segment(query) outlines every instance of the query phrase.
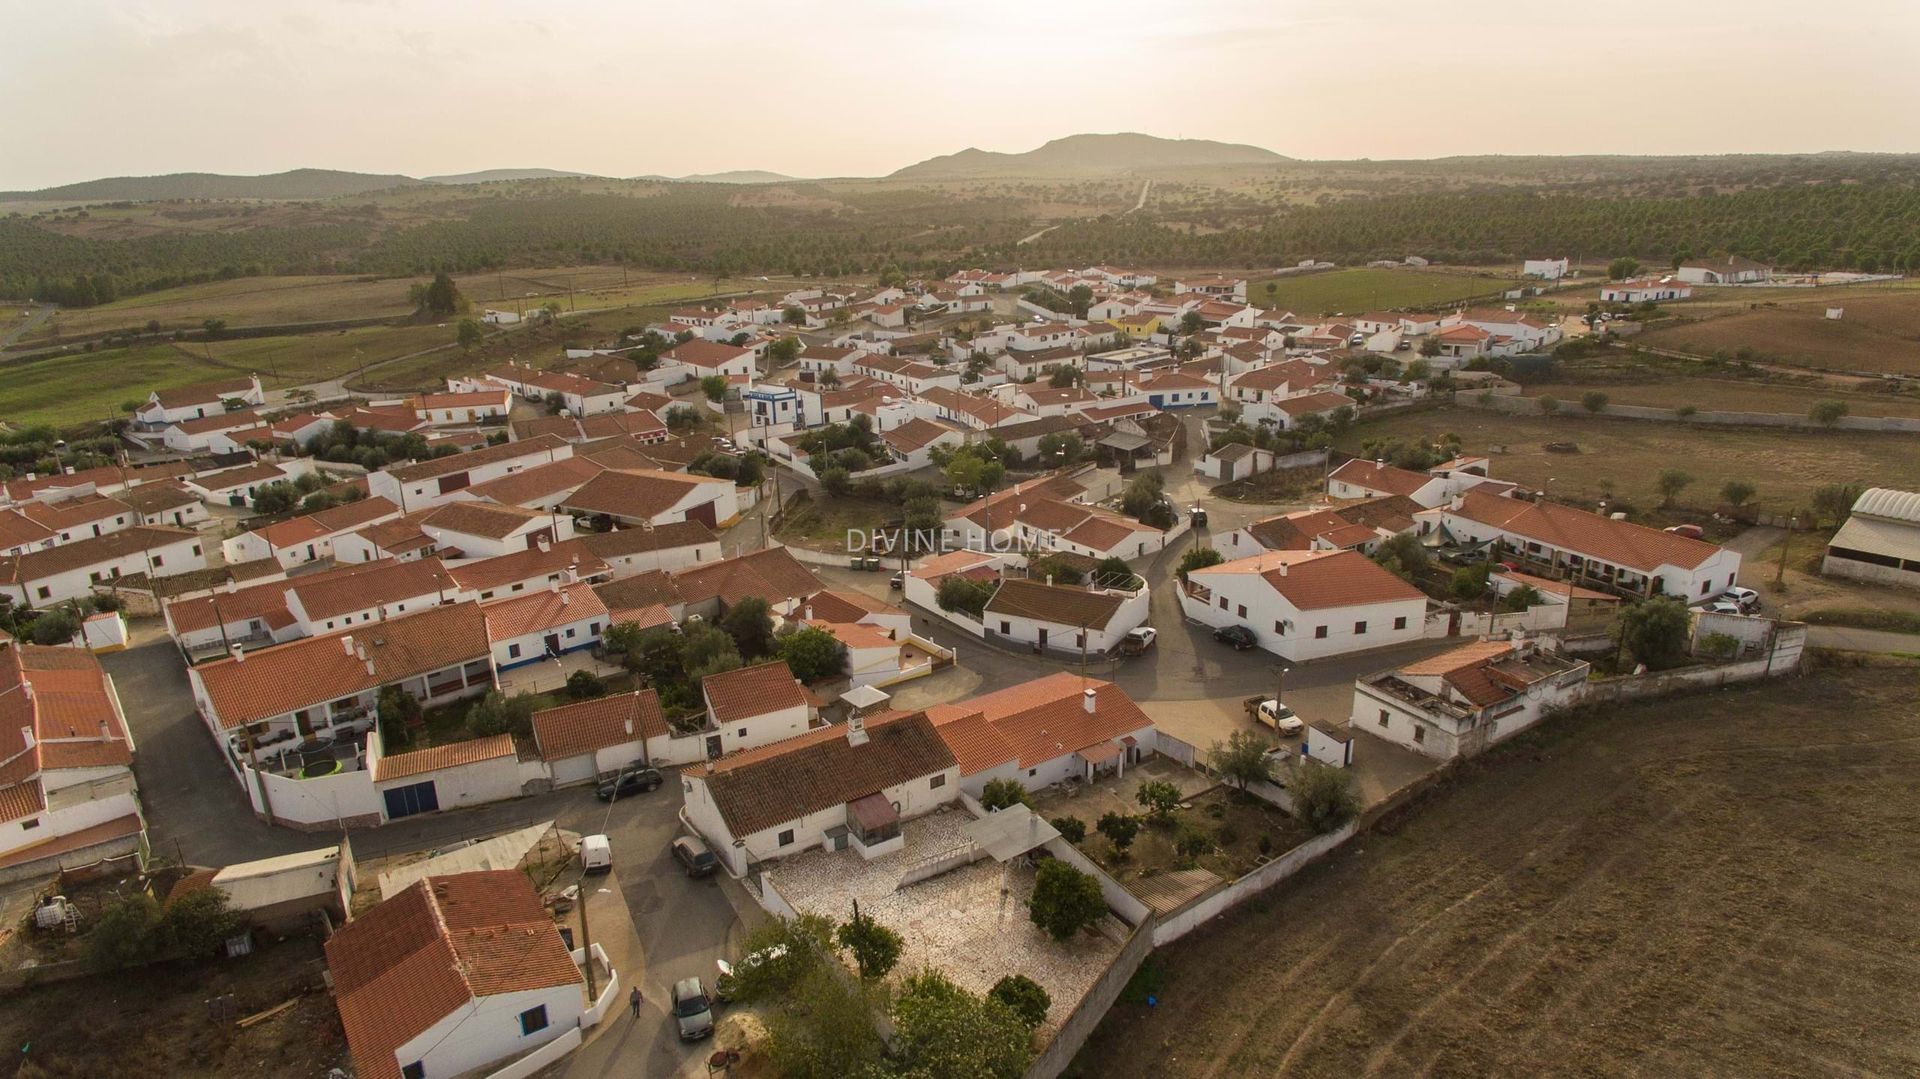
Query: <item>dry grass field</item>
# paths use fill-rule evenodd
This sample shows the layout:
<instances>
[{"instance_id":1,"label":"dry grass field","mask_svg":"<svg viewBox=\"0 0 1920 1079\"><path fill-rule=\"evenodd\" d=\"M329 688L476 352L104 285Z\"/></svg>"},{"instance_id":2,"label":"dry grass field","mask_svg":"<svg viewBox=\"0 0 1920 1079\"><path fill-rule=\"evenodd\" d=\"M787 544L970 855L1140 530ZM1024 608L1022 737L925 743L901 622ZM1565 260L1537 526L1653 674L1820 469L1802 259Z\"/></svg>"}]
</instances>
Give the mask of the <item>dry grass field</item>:
<instances>
[{"instance_id":1,"label":"dry grass field","mask_svg":"<svg viewBox=\"0 0 1920 1079\"><path fill-rule=\"evenodd\" d=\"M1633 1075L1688 1076L1914 1075L1920 1068L1920 954L1920 860L1910 839L1920 824L1920 720L1912 670L1866 669L1585 713L1545 726L1465 767L1453 783L1279 888L1157 955L1164 977L1155 1007L1122 1003L1111 1011L1068 1073L1083 1076Z\"/></svg>"},{"instance_id":2,"label":"dry grass field","mask_svg":"<svg viewBox=\"0 0 1920 1079\"><path fill-rule=\"evenodd\" d=\"M1843 481L1910 489L1920 482L1920 455L1913 435L1694 426L1585 416L1572 399L1556 417L1513 415L1454 408L1393 414L1359 423L1336 443L1339 449L1357 453L1365 440L1383 437L1410 439L1432 438L1449 431L1461 435L1466 452L1490 453L1492 476L1550 492L1556 499L1593 502L1610 497L1645 512L1660 501L1655 482L1662 469L1681 468L1694 478L1678 497L1677 505L1709 509L1718 506L1721 486L1736 477L1758 487L1757 505L1779 511L1806 506L1814 488ZM1575 442L1579 454L1549 453L1544 445Z\"/></svg>"},{"instance_id":3,"label":"dry grass field","mask_svg":"<svg viewBox=\"0 0 1920 1079\"><path fill-rule=\"evenodd\" d=\"M1920 417L1920 395L1860 391L1858 380L1836 383L1810 379L1805 382L1724 377L1683 369L1692 361L1671 361L1658 367L1629 364L1593 364L1585 360L1562 365L1557 377L1547 380L1529 380L1524 391L1530 396L1553 395L1565 409L1579 410L1582 395L1590 391L1606 393L1611 403L1671 408L1690 405L1701 410L1763 412L1804 416L1815 401L1830 399L1846 402L1849 415ZM1871 388L1886 385L1877 381L1864 384Z\"/></svg>"},{"instance_id":4,"label":"dry grass field","mask_svg":"<svg viewBox=\"0 0 1920 1079\"><path fill-rule=\"evenodd\" d=\"M1836 290L1828 294L1701 318L1680 320L1648 330L1635 340L1641 344L1705 355L1724 350L1729 354L1751 348L1757 361L1832 370L1920 375L1920 288L1882 291ZM1824 318L1828 306L1842 307L1845 315L1839 321Z\"/></svg>"}]
</instances>

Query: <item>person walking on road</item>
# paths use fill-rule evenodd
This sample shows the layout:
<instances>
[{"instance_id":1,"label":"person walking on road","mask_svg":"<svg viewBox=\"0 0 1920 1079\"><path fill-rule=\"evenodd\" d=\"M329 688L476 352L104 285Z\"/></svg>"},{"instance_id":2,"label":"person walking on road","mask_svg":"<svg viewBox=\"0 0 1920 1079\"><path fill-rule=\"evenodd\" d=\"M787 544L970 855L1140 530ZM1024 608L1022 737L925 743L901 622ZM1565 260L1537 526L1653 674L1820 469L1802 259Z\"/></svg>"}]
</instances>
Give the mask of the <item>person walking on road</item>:
<instances>
[{"instance_id":1,"label":"person walking on road","mask_svg":"<svg viewBox=\"0 0 1920 1079\"><path fill-rule=\"evenodd\" d=\"M641 992L637 985L631 989L629 999L632 1017L637 1020L639 1018L642 999Z\"/></svg>"}]
</instances>

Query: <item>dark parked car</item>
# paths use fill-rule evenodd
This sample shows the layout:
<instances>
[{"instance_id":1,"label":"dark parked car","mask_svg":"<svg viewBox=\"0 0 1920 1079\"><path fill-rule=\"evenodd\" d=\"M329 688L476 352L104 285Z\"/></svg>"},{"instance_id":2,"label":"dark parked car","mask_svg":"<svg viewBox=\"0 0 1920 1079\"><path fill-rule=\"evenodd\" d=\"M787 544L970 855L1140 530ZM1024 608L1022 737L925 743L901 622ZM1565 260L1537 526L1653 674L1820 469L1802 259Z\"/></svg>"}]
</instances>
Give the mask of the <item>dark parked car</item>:
<instances>
[{"instance_id":1,"label":"dark parked car","mask_svg":"<svg viewBox=\"0 0 1920 1079\"><path fill-rule=\"evenodd\" d=\"M1217 627L1213 632L1213 638L1217 641L1231 645L1236 650L1244 651L1257 646L1257 638L1251 630L1244 626Z\"/></svg>"},{"instance_id":2,"label":"dark parked car","mask_svg":"<svg viewBox=\"0 0 1920 1079\"><path fill-rule=\"evenodd\" d=\"M655 790L663 784L664 778L660 770L648 767L626 769L613 779L601 783L596 790L598 798L603 801L611 801L618 797L626 797Z\"/></svg>"},{"instance_id":3,"label":"dark parked car","mask_svg":"<svg viewBox=\"0 0 1920 1079\"><path fill-rule=\"evenodd\" d=\"M672 855L682 864L689 877L705 877L714 873L718 867L717 859L707 845L700 838L692 836L679 836L671 844Z\"/></svg>"}]
</instances>

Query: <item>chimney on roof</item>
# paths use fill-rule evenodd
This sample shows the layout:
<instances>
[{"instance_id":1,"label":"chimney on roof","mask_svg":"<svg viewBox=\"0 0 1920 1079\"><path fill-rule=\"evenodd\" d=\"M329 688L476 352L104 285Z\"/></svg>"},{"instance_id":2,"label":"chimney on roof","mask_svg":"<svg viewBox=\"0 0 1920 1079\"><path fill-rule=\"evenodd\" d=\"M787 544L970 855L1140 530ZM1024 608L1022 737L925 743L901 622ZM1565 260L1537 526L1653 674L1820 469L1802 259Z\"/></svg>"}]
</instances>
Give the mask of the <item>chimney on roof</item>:
<instances>
[{"instance_id":1,"label":"chimney on roof","mask_svg":"<svg viewBox=\"0 0 1920 1079\"><path fill-rule=\"evenodd\" d=\"M845 736L849 746L854 747L862 746L868 743L869 737L865 725L864 717L857 715L850 715L845 724Z\"/></svg>"},{"instance_id":2,"label":"chimney on roof","mask_svg":"<svg viewBox=\"0 0 1920 1079\"><path fill-rule=\"evenodd\" d=\"M560 590L559 593L562 600L563 606L570 605L570 600L571 596L570 592L564 590Z\"/></svg>"},{"instance_id":3,"label":"chimney on roof","mask_svg":"<svg viewBox=\"0 0 1920 1079\"><path fill-rule=\"evenodd\" d=\"M1083 706L1086 713L1091 714L1095 713L1096 709L1096 692L1093 688L1089 687L1082 692Z\"/></svg>"},{"instance_id":4,"label":"chimney on roof","mask_svg":"<svg viewBox=\"0 0 1920 1079\"><path fill-rule=\"evenodd\" d=\"M547 553L551 551L551 544L547 538L543 537L537 541L537 547L540 552Z\"/></svg>"},{"instance_id":5,"label":"chimney on roof","mask_svg":"<svg viewBox=\"0 0 1920 1079\"><path fill-rule=\"evenodd\" d=\"M366 672L369 677L375 676L375 663L370 659L366 659L365 664Z\"/></svg>"},{"instance_id":6,"label":"chimney on roof","mask_svg":"<svg viewBox=\"0 0 1920 1079\"><path fill-rule=\"evenodd\" d=\"M103 719L99 724L100 739L103 741L111 741L112 739L108 723Z\"/></svg>"},{"instance_id":7,"label":"chimney on roof","mask_svg":"<svg viewBox=\"0 0 1920 1079\"><path fill-rule=\"evenodd\" d=\"M363 661L367 659L366 649L363 643L355 647L355 653L357 657Z\"/></svg>"},{"instance_id":8,"label":"chimney on roof","mask_svg":"<svg viewBox=\"0 0 1920 1079\"><path fill-rule=\"evenodd\" d=\"M1288 572L1288 563L1284 561L1278 562L1277 570L1279 575L1283 577L1287 576Z\"/></svg>"},{"instance_id":9,"label":"chimney on roof","mask_svg":"<svg viewBox=\"0 0 1920 1079\"><path fill-rule=\"evenodd\" d=\"M245 657L244 648L236 643L231 649L231 655L236 663L243 663ZM29 690L29 696L31 695Z\"/></svg>"},{"instance_id":10,"label":"chimney on roof","mask_svg":"<svg viewBox=\"0 0 1920 1079\"><path fill-rule=\"evenodd\" d=\"M351 634L342 635L341 641L343 648L343 653L348 656L354 656L354 640Z\"/></svg>"}]
</instances>

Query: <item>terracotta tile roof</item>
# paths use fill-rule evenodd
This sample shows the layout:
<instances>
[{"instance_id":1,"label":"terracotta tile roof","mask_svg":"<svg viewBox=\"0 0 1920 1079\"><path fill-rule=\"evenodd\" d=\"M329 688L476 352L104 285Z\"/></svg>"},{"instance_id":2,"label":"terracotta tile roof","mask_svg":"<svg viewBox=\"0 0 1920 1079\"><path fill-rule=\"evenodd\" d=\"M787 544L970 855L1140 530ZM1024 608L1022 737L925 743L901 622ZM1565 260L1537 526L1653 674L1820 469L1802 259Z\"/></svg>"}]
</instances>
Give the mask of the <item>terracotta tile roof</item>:
<instances>
[{"instance_id":1,"label":"terracotta tile roof","mask_svg":"<svg viewBox=\"0 0 1920 1079\"><path fill-rule=\"evenodd\" d=\"M857 623L874 614L902 614L900 609L860 593L848 591L823 590L806 597L801 606L803 613L812 612L807 616L830 622L845 623Z\"/></svg>"},{"instance_id":2,"label":"terracotta tile roof","mask_svg":"<svg viewBox=\"0 0 1920 1079\"><path fill-rule=\"evenodd\" d=\"M663 570L652 570L630 577L594 585L594 590L608 608L612 617L624 610L640 609L656 605L674 605L682 602L673 578Z\"/></svg>"},{"instance_id":3,"label":"terracotta tile roof","mask_svg":"<svg viewBox=\"0 0 1920 1079\"><path fill-rule=\"evenodd\" d=\"M629 520L647 520L667 512L697 491L708 493L730 489L733 481L716 477L698 476L658 470L608 470L600 473L563 500L562 507L577 512L598 513Z\"/></svg>"},{"instance_id":4,"label":"terracotta tile roof","mask_svg":"<svg viewBox=\"0 0 1920 1079\"><path fill-rule=\"evenodd\" d=\"M733 836L744 837L903 783L955 768L958 762L925 713L875 715L865 719L867 742L856 747L848 742L844 725L824 726L789 739L684 769L682 775L705 783Z\"/></svg>"},{"instance_id":5,"label":"terracotta tile roof","mask_svg":"<svg viewBox=\"0 0 1920 1079\"><path fill-rule=\"evenodd\" d=\"M695 337L661 354L663 359L676 361L695 367L716 369L731 361L736 361L742 358L749 358L753 355L750 350L718 343Z\"/></svg>"},{"instance_id":6,"label":"terracotta tile roof","mask_svg":"<svg viewBox=\"0 0 1920 1079\"><path fill-rule=\"evenodd\" d=\"M132 762L132 747L123 721L114 704L106 675L92 654L80 649L0 644L0 763L0 822L11 822L44 810L46 797L38 773L57 769L127 767ZM30 730L34 740L30 746L25 736Z\"/></svg>"},{"instance_id":7,"label":"terracotta tile roof","mask_svg":"<svg viewBox=\"0 0 1920 1079\"><path fill-rule=\"evenodd\" d=\"M693 604L717 597L729 606L749 596L759 596L774 605L811 594L821 589L823 583L785 548L776 546L707 565L688 568L674 574L674 580L685 602Z\"/></svg>"},{"instance_id":8,"label":"terracotta tile roof","mask_svg":"<svg viewBox=\"0 0 1920 1079\"><path fill-rule=\"evenodd\" d=\"M1301 610L1330 609L1376 603L1423 600L1424 593L1356 551L1319 551L1277 550L1194 571L1193 577L1259 575L1295 608Z\"/></svg>"},{"instance_id":9,"label":"terracotta tile roof","mask_svg":"<svg viewBox=\"0 0 1920 1079\"><path fill-rule=\"evenodd\" d=\"M378 783L514 755L516 751L512 734L501 734L386 756L379 758L374 769L374 781Z\"/></svg>"},{"instance_id":10,"label":"terracotta tile roof","mask_svg":"<svg viewBox=\"0 0 1920 1079\"><path fill-rule=\"evenodd\" d=\"M504 539L533 522L552 520L547 513L481 501L461 500L443 504L428 511L421 520L422 527L429 530L440 529L471 536L494 539Z\"/></svg>"},{"instance_id":11,"label":"terracotta tile roof","mask_svg":"<svg viewBox=\"0 0 1920 1079\"><path fill-rule=\"evenodd\" d=\"M475 998L581 983L582 978L554 924L526 876L516 870L494 870L424 878L345 925L325 945L336 1000L357 1073L365 1079L400 1079L396 1050Z\"/></svg>"},{"instance_id":12,"label":"terracotta tile roof","mask_svg":"<svg viewBox=\"0 0 1920 1079\"><path fill-rule=\"evenodd\" d=\"M25 583L103 563L139 552L156 550L173 544L197 539L197 533L191 530L160 526L136 526L101 536L76 541L10 558L0 558L0 582Z\"/></svg>"},{"instance_id":13,"label":"terracotta tile roof","mask_svg":"<svg viewBox=\"0 0 1920 1079\"><path fill-rule=\"evenodd\" d=\"M570 443L550 435L542 435L532 439L501 444L465 453L459 453L389 470L391 476L402 483L437 477L467 470L487 464L506 462L525 457L543 456L550 453L557 458L571 453Z\"/></svg>"},{"instance_id":14,"label":"terracotta tile roof","mask_svg":"<svg viewBox=\"0 0 1920 1079\"><path fill-rule=\"evenodd\" d=\"M514 441L524 440L543 435L551 435L570 440L578 437L580 433L578 423L572 416L540 416L511 422L510 428Z\"/></svg>"},{"instance_id":15,"label":"terracotta tile roof","mask_svg":"<svg viewBox=\"0 0 1920 1079\"><path fill-rule=\"evenodd\" d=\"M125 519L132 515L132 509L122 500L99 495L85 495L56 502L28 502L21 505L19 511L36 523L56 531L117 517Z\"/></svg>"},{"instance_id":16,"label":"terracotta tile roof","mask_svg":"<svg viewBox=\"0 0 1920 1079\"><path fill-rule=\"evenodd\" d=\"M492 558L450 565L447 571L462 591L485 592L519 582L537 581L543 584L556 575L562 580L569 569L582 580L611 574L610 566L590 552L581 540L573 539L554 544L544 551L536 547Z\"/></svg>"},{"instance_id":17,"label":"terracotta tile roof","mask_svg":"<svg viewBox=\"0 0 1920 1079\"><path fill-rule=\"evenodd\" d=\"M275 464L264 462L251 464L195 476L184 481L195 487L213 493L247 485L288 479L288 475Z\"/></svg>"},{"instance_id":18,"label":"terracotta tile roof","mask_svg":"<svg viewBox=\"0 0 1920 1079\"><path fill-rule=\"evenodd\" d=\"M1352 546L1377 538L1377 527L1396 532L1408 530L1414 524L1412 515L1423 508L1402 495L1389 495L1345 504L1328 509L1306 510L1262 519L1247 526L1248 532L1265 547L1272 550L1309 550L1316 538L1338 546Z\"/></svg>"},{"instance_id":19,"label":"terracotta tile roof","mask_svg":"<svg viewBox=\"0 0 1920 1079\"><path fill-rule=\"evenodd\" d=\"M1013 524L1017 505L1041 498L1064 500L1084 495L1087 489L1063 473L1055 474L1027 481L985 496L948 515L948 521L963 518L985 527L991 517L993 527L1004 528Z\"/></svg>"},{"instance_id":20,"label":"terracotta tile roof","mask_svg":"<svg viewBox=\"0 0 1920 1079\"><path fill-rule=\"evenodd\" d=\"M481 604L491 642L500 642L590 619L601 620L604 629L608 610L588 583L581 582L560 586L555 590L541 589Z\"/></svg>"},{"instance_id":21,"label":"terracotta tile roof","mask_svg":"<svg viewBox=\"0 0 1920 1079\"><path fill-rule=\"evenodd\" d=\"M1284 398L1271 404L1275 409L1293 417L1313 413L1331 412L1342 407L1355 407L1354 399L1343 393L1323 391Z\"/></svg>"},{"instance_id":22,"label":"terracotta tile roof","mask_svg":"<svg viewBox=\"0 0 1920 1079\"><path fill-rule=\"evenodd\" d=\"M716 535L703 523L692 519L647 527L631 527L603 533L582 533L576 537L589 551L604 560L636 554L713 543L717 543Z\"/></svg>"},{"instance_id":23,"label":"terracotta tile roof","mask_svg":"<svg viewBox=\"0 0 1920 1079\"><path fill-rule=\"evenodd\" d=\"M325 619L410 598L437 594L447 598L458 590L453 578L436 557L407 562L389 561L367 564L363 572L297 577L286 582L286 591L297 598L309 619Z\"/></svg>"},{"instance_id":24,"label":"terracotta tile roof","mask_svg":"<svg viewBox=\"0 0 1920 1079\"><path fill-rule=\"evenodd\" d=\"M289 642L247 653L242 659L224 658L197 667L191 673L201 681L224 730L298 709L488 657L489 649L484 619L477 603L458 603L359 627L351 634L332 634ZM357 649L365 648L368 659L358 659Z\"/></svg>"},{"instance_id":25,"label":"terracotta tile roof","mask_svg":"<svg viewBox=\"0 0 1920 1079\"><path fill-rule=\"evenodd\" d=\"M358 530L355 534L371 543L379 552L392 555L435 546L435 541L420 529L420 522L426 516L423 512L397 518Z\"/></svg>"},{"instance_id":26,"label":"terracotta tile roof","mask_svg":"<svg viewBox=\"0 0 1920 1079\"><path fill-rule=\"evenodd\" d=\"M1062 539L1099 551L1112 551L1132 539L1147 533L1158 534L1159 529L1110 514L1090 514L1082 523L1062 534Z\"/></svg>"},{"instance_id":27,"label":"terracotta tile roof","mask_svg":"<svg viewBox=\"0 0 1920 1079\"><path fill-rule=\"evenodd\" d=\"M575 702L535 712L532 717L534 738L542 759L549 761L567 758L634 741L666 736L668 731L657 693L651 688L592 700Z\"/></svg>"},{"instance_id":28,"label":"terracotta tile roof","mask_svg":"<svg viewBox=\"0 0 1920 1079\"><path fill-rule=\"evenodd\" d=\"M929 714L940 727L977 711L1014 750L1019 768L1027 768L1153 726L1152 721L1124 691L1110 682L1084 678L1072 672L1060 672L978 697L929 709ZM1096 703L1093 712L1087 712L1082 691L1093 689Z\"/></svg>"},{"instance_id":29,"label":"terracotta tile roof","mask_svg":"<svg viewBox=\"0 0 1920 1079\"><path fill-rule=\"evenodd\" d=\"M1353 459L1339 466L1328 477L1330 481L1338 481L1392 495L1410 496L1430 482L1432 476L1362 459Z\"/></svg>"},{"instance_id":30,"label":"terracotta tile roof","mask_svg":"<svg viewBox=\"0 0 1920 1079\"><path fill-rule=\"evenodd\" d=\"M1104 630L1112 621L1123 603L1123 597L1114 594L1094 592L1083 587L1048 584L1042 581L1011 577L1003 580L985 607L987 613L1029 618L1058 625L1083 626Z\"/></svg>"},{"instance_id":31,"label":"terracotta tile roof","mask_svg":"<svg viewBox=\"0 0 1920 1079\"><path fill-rule=\"evenodd\" d=\"M837 622L816 618L811 620L802 619L801 624L813 628L818 628L832 635L849 649L898 648L898 642L890 635L890 631L870 623L850 622Z\"/></svg>"},{"instance_id":32,"label":"terracotta tile roof","mask_svg":"<svg viewBox=\"0 0 1920 1079\"><path fill-rule=\"evenodd\" d=\"M1553 503L1514 499L1470 489L1462 496L1460 509L1440 509L1562 549L1572 551L1644 573L1654 572L1664 564L1693 570L1721 551L1719 545Z\"/></svg>"},{"instance_id":33,"label":"terracotta tile roof","mask_svg":"<svg viewBox=\"0 0 1920 1079\"><path fill-rule=\"evenodd\" d=\"M1605 601L1616 604L1620 602L1619 597L1607 593L1581 587L1573 584L1569 581L1556 580L1516 571L1495 571L1492 576L1528 586L1544 594L1552 594L1572 598Z\"/></svg>"},{"instance_id":34,"label":"terracotta tile roof","mask_svg":"<svg viewBox=\"0 0 1920 1079\"><path fill-rule=\"evenodd\" d=\"M916 418L881 434L881 439L898 452L908 454L925 447L945 435L958 433L956 429L947 424L926 419Z\"/></svg>"},{"instance_id":35,"label":"terracotta tile roof","mask_svg":"<svg viewBox=\"0 0 1920 1079\"><path fill-rule=\"evenodd\" d=\"M962 776L971 776L1003 764L1016 761L1019 755L1011 742L978 711L967 712L963 703L938 711L941 717L936 723L936 731L957 759Z\"/></svg>"},{"instance_id":36,"label":"terracotta tile roof","mask_svg":"<svg viewBox=\"0 0 1920 1079\"><path fill-rule=\"evenodd\" d=\"M921 565L909 571L909 576L934 581L954 573L962 573L992 562L995 556L984 552L961 550L947 553L929 559Z\"/></svg>"},{"instance_id":37,"label":"terracotta tile roof","mask_svg":"<svg viewBox=\"0 0 1920 1079\"><path fill-rule=\"evenodd\" d=\"M588 439L624 436L650 438L664 433L667 429L663 421L653 412L642 410L602 413L582 418L579 422L580 430Z\"/></svg>"},{"instance_id":38,"label":"terracotta tile roof","mask_svg":"<svg viewBox=\"0 0 1920 1079\"><path fill-rule=\"evenodd\" d=\"M14 509L0 509L0 548L12 548L37 544L51 538L54 534L52 530Z\"/></svg>"},{"instance_id":39,"label":"terracotta tile roof","mask_svg":"<svg viewBox=\"0 0 1920 1079\"><path fill-rule=\"evenodd\" d=\"M804 706L806 702L797 679L784 661L776 660L705 677L700 683L715 724L723 725L784 709Z\"/></svg>"},{"instance_id":40,"label":"terracotta tile roof","mask_svg":"<svg viewBox=\"0 0 1920 1079\"><path fill-rule=\"evenodd\" d=\"M497 390L487 391L444 392L416 394L409 403L413 409L448 409L496 407L507 407L510 403L510 390L504 386Z\"/></svg>"},{"instance_id":41,"label":"terracotta tile roof","mask_svg":"<svg viewBox=\"0 0 1920 1079\"><path fill-rule=\"evenodd\" d=\"M573 490L603 471L605 466L595 461L577 455L553 462L539 465L470 487L468 492L485 500L505 505L530 505Z\"/></svg>"}]
</instances>

